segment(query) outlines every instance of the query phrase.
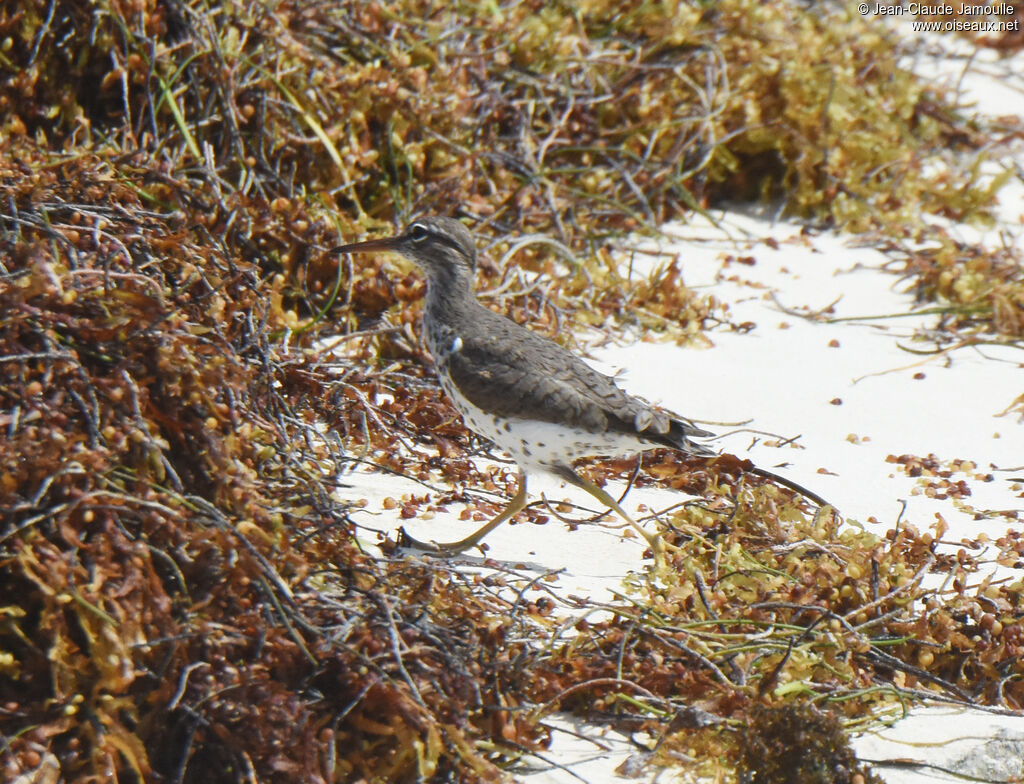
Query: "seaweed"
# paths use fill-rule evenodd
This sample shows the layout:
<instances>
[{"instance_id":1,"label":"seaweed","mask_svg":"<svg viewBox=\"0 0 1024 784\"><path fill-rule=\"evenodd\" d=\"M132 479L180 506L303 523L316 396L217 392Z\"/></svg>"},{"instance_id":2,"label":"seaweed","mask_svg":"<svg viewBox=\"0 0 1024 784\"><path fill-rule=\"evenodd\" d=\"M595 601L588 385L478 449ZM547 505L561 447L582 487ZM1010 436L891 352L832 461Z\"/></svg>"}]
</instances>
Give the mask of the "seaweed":
<instances>
[{"instance_id":1,"label":"seaweed","mask_svg":"<svg viewBox=\"0 0 1024 784\"><path fill-rule=\"evenodd\" d=\"M984 221L1000 182L980 174L990 134L899 67L892 38L844 10L809 13L789 3L481 4L241 2L18 0L0 8L0 588L0 760L7 778L59 771L65 780L222 781L498 781L510 759L548 744L556 706L596 721L644 727L663 739L649 758L678 765L691 745L740 764L736 728L763 706L827 702L848 727L922 695L1020 709L1020 585L969 582L980 562L969 542L953 560L935 546L942 536L899 524L886 539L811 513L788 493L747 481L727 458L711 467L659 453L640 477L702 494L664 524L675 570L638 572L606 621L564 627L547 596L510 598L499 583L441 566L366 555L352 513L361 501L338 472L365 461L418 478L503 490L509 477L470 459L484 451L439 392L414 334L422 283L384 259L340 267L331 247L427 210L472 218L488 247L480 274L493 306L566 341L568 329L615 320L693 340L707 319L727 320L718 303L687 290L678 263L642 280L622 272L615 256L621 237L733 198L773 198L802 218L907 243L929 236L922 214ZM1015 250L996 253L949 243L905 258L923 296L955 300L962 326L1010 340L1020 337L1021 283ZM997 543L1000 563L1019 563L1022 541L1009 534ZM600 478L633 468L606 461L590 468ZM949 578L940 592L923 581L936 570ZM413 515L426 497L394 502ZM340 355L323 348L329 334L345 344ZM686 724L703 704L708 721Z\"/></svg>"}]
</instances>

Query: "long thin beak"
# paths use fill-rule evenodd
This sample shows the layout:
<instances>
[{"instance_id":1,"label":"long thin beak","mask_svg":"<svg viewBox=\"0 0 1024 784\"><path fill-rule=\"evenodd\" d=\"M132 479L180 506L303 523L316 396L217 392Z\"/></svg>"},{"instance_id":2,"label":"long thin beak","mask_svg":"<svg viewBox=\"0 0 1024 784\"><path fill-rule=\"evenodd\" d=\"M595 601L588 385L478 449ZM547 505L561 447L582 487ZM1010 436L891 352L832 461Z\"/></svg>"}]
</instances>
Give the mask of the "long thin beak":
<instances>
[{"instance_id":1,"label":"long thin beak","mask_svg":"<svg viewBox=\"0 0 1024 784\"><path fill-rule=\"evenodd\" d=\"M399 237L392 237L390 238L383 238L343 245L331 249L328 253L341 255L342 254L358 252L379 251L397 251L399 244Z\"/></svg>"}]
</instances>

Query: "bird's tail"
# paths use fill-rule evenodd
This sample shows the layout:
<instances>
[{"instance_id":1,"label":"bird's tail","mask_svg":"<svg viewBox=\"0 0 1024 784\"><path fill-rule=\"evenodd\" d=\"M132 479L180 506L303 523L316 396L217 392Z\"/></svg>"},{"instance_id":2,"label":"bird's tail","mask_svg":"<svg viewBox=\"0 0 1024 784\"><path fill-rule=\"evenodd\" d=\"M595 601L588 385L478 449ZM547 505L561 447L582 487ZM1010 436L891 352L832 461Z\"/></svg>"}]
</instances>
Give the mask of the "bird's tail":
<instances>
[{"instance_id":1,"label":"bird's tail","mask_svg":"<svg viewBox=\"0 0 1024 784\"><path fill-rule=\"evenodd\" d=\"M672 419L667 437L673 446L691 455L709 457L715 457L717 453L705 445L695 442L691 438L707 438L714 437L714 433L699 428L690 421L683 419Z\"/></svg>"}]
</instances>

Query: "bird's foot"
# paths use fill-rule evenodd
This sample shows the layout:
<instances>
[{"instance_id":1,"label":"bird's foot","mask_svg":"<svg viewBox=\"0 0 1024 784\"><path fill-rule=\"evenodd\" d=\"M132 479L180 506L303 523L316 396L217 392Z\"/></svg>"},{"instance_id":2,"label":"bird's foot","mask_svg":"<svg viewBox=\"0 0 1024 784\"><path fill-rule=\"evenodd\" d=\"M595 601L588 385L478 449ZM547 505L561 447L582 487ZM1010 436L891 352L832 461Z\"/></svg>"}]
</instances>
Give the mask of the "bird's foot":
<instances>
[{"instance_id":1,"label":"bird's foot","mask_svg":"<svg viewBox=\"0 0 1024 784\"><path fill-rule=\"evenodd\" d=\"M445 557L458 555L478 544L476 541L462 540L458 542L439 543L435 542L424 542L411 536L404 527L399 527L397 541L391 545L390 552L397 550L415 550Z\"/></svg>"}]
</instances>

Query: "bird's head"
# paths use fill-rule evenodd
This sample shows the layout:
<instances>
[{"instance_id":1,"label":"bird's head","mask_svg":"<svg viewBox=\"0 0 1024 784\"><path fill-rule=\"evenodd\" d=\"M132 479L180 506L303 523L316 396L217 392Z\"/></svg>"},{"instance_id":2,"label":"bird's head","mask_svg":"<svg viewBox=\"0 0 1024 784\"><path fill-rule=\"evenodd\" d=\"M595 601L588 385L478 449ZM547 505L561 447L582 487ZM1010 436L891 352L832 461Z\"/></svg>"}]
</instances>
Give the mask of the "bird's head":
<instances>
[{"instance_id":1,"label":"bird's head","mask_svg":"<svg viewBox=\"0 0 1024 784\"><path fill-rule=\"evenodd\" d=\"M339 253L386 251L398 253L416 264L426 276L429 289L441 288L450 290L457 285L470 286L475 272L477 255L473 235L460 221L445 217L426 217L412 222L403 233L393 237L370 240L338 247L332 252Z\"/></svg>"}]
</instances>

